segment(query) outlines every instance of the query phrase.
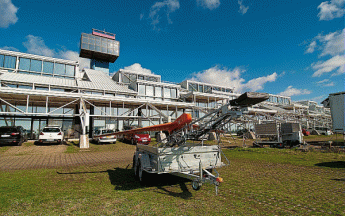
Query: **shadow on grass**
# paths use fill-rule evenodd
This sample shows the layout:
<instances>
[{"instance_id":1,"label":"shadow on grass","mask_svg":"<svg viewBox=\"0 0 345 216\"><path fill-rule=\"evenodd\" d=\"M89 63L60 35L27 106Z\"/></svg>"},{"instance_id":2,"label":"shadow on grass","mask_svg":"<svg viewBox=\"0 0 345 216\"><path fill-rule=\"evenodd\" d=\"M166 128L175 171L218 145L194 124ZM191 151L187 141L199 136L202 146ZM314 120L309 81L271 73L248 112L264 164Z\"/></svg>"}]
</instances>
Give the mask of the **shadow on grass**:
<instances>
[{"instance_id":1,"label":"shadow on grass","mask_svg":"<svg viewBox=\"0 0 345 216\"><path fill-rule=\"evenodd\" d=\"M117 168L100 171L70 172L67 173L59 172L56 173L63 175L76 174L101 173L108 173L111 184L115 186L115 190L120 190L127 191L142 188L157 187L155 188L160 189L156 192L159 193L181 198L184 199L188 199L192 197L192 193L188 189L185 182L189 182L189 180L179 177L168 174L150 174L146 175L147 179L146 183L143 185L137 180L135 178L133 169L128 169L128 165L127 168ZM169 190L167 186L171 186L173 185L179 185L182 191L183 192L176 192Z\"/></svg>"},{"instance_id":2,"label":"shadow on grass","mask_svg":"<svg viewBox=\"0 0 345 216\"><path fill-rule=\"evenodd\" d=\"M139 188L152 187L156 187L162 191L158 191L158 193L166 194L172 196L181 198L186 199L190 198L192 195L185 183L190 181L189 180L179 177L168 174L149 174L145 175L146 179L145 184L142 184L137 180L135 178L133 169L116 168L113 170L108 170L109 177L111 184L115 186L115 190L131 190ZM167 189L166 186L176 185L177 183L180 187L183 192L174 192Z\"/></svg>"},{"instance_id":3,"label":"shadow on grass","mask_svg":"<svg viewBox=\"0 0 345 216\"><path fill-rule=\"evenodd\" d=\"M332 179L330 180L340 181L344 181L345 183L345 178L341 178L343 179Z\"/></svg>"},{"instance_id":4,"label":"shadow on grass","mask_svg":"<svg viewBox=\"0 0 345 216\"><path fill-rule=\"evenodd\" d=\"M331 162L326 162L315 164L315 166L325 167L334 168L345 168L345 161L335 161Z\"/></svg>"}]
</instances>

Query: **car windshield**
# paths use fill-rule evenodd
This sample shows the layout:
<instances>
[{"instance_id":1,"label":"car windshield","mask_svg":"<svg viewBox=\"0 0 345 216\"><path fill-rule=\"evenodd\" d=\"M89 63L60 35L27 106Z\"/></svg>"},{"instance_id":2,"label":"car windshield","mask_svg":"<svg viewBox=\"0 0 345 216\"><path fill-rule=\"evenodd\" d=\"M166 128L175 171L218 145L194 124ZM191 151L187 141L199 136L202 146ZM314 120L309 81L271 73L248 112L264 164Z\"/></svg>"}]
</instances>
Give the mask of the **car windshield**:
<instances>
[{"instance_id":1,"label":"car windshield","mask_svg":"<svg viewBox=\"0 0 345 216\"><path fill-rule=\"evenodd\" d=\"M45 128L44 127L43 132L60 132L60 129L58 128Z\"/></svg>"},{"instance_id":2,"label":"car windshield","mask_svg":"<svg viewBox=\"0 0 345 216\"><path fill-rule=\"evenodd\" d=\"M112 130L102 130L102 134L114 133L116 131Z\"/></svg>"},{"instance_id":3,"label":"car windshield","mask_svg":"<svg viewBox=\"0 0 345 216\"><path fill-rule=\"evenodd\" d=\"M0 127L0 133L13 132L17 132L17 129L13 127Z\"/></svg>"}]
</instances>

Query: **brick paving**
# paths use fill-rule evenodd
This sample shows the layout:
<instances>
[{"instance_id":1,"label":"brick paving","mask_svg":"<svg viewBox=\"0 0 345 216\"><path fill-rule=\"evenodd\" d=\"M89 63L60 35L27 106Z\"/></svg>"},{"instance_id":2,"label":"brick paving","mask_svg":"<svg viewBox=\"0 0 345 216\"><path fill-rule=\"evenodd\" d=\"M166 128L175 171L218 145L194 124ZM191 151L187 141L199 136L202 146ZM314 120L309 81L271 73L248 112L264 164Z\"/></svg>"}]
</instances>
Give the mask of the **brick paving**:
<instances>
[{"instance_id":1,"label":"brick paving","mask_svg":"<svg viewBox=\"0 0 345 216\"><path fill-rule=\"evenodd\" d=\"M76 153L64 153L67 147L63 145L56 146L33 146L29 148L19 147L12 147L5 152L0 154L0 170L10 170L31 169L44 168L65 167L85 165L92 165L113 162L117 163L126 162L131 163L133 155L133 150L125 150L109 152L93 152L83 151Z\"/></svg>"}]
</instances>

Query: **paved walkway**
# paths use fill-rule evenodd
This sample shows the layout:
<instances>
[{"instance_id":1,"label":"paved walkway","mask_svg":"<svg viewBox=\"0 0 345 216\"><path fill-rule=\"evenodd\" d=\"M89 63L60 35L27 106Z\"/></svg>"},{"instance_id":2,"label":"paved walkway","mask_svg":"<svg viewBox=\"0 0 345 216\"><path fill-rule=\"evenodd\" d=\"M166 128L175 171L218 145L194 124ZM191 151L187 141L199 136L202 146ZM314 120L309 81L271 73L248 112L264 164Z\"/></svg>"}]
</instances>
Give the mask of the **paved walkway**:
<instances>
[{"instance_id":1,"label":"paved walkway","mask_svg":"<svg viewBox=\"0 0 345 216\"><path fill-rule=\"evenodd\" d=\"M133 150L127 150L112 152L90 152L84 151L77 153L63 153L67 147L63 145L57 146L33 146L33 148L12 147L4 153L0 153L0 170L7 170L30 169L43 168L64 167L82 165L89 165L113 162L126 162L131 163L133 155ZM23 153L23 149L25 150Z\"/></svg>"}]
</instances>

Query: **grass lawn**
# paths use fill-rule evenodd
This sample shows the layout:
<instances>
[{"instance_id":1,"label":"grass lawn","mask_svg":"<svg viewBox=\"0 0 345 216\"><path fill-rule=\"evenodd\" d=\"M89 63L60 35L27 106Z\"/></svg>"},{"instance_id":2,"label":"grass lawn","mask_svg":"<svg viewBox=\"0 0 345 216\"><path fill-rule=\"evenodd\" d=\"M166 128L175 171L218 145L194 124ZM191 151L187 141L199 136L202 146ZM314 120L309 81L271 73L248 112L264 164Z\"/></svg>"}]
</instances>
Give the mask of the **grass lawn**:
<instances>
[{"instance_id":1,"label":"grass lawn","mask_svg":"<svg viewBox=\"0 0 345 216\"><path fill-rule=\"evenodd\" d=\"M264 149L238 148L231 150L225 148L224 152L231 162L230 166L219 169L220 175L224 178L224 182L220 187L219 196L215 195L214 187L206 184L198 191L191 190L191 182L169 175L152 175L152 183L147 186L141 186L134 178L131 161L121 164L115 164L111 163L94 166L83 166L71 168L41 169L32 170L0 171L0 215L22 214L27 215L47 214L52 215L67 214L94 215L98 214L133 215L143 214L154 215L211 215L217 214L224 215L326 215L330 214L345 215L345 154L306 152L284 149Z\"/></svg>"}]
</instances>

